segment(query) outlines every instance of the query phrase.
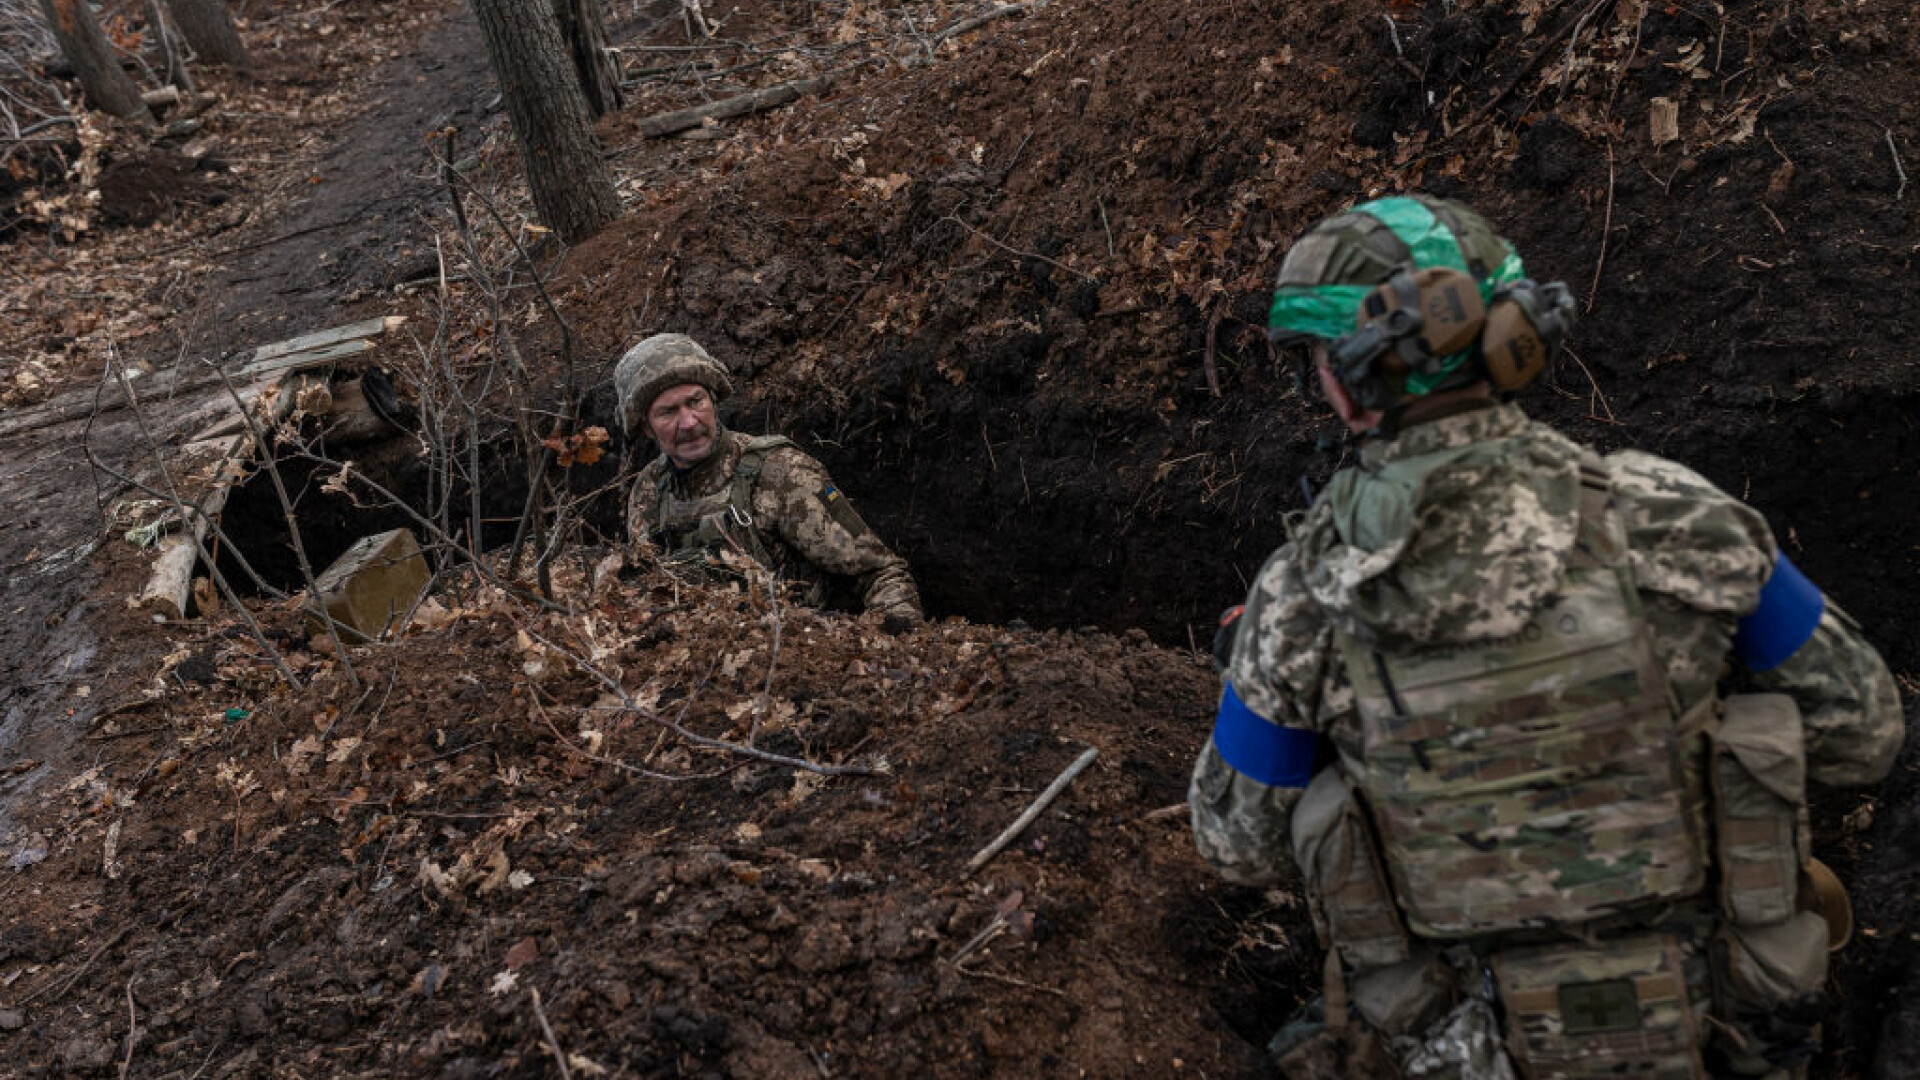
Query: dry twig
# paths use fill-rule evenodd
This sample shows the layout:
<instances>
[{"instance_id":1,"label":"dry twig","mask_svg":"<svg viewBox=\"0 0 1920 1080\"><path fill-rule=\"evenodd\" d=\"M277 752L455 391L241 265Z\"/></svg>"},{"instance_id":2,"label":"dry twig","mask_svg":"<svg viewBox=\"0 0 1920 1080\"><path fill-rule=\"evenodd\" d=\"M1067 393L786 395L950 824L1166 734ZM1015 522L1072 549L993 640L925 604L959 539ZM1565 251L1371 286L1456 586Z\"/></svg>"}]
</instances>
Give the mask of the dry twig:
<instances>
[{"instance_id":1,"label":"dry twig","mask_svg":"<svg viewBox=\"0 0 1920 1080\"><path fill-rule=\"evenodd\" d=\"M1605 259L1611 226L1611 216L1614 202L1615 180L1615 162L1612 141L1607 142L1607 153L1609 166L1607 198L1603 220L1603 233L1585 311L1590 314L1594 307Z\"/></svg>"},{"instance_id":2,"label":"dry twig","mask_svg":"<svg viewBox=\"0 0 1920 1080\"><path fill-rule=\"evenodd\" d=\"M1045 993L1065 999L1070 996L1056 988L1038 984L1011 976L975 968L958 967L959 971L966 976L982 978L1033 991Z\"/></svg>"},{"instance_id":3,"label":"dry twig","mask_svg":"<svg viewBox=\"0 0 1920 1080\"><path fill-rule=\"evenodd\" d=\"M137 1017L133 992L134 977L130 976L126 985L125 995L129 1014L129 1028L126 1038L125 1053L119 1071L120 1080L126 1080L129 1074L134 1049L138 1039Z\"/></svg>"},{"instance_id":4,"label":"dry twig","mask_svg":"<svg viewBox=\"0 0 1920 1080\"><path fill-rule=\"evenodd\" d=\"M1203 370L1210 393L1216 399L1222 396L1215 358L1216 352L1217 330L1226 310L1227 302L1224 297L1216 302L1208 320L1203 358Z\"/></svg>"},{"instance_id":5,"label":"dry twig","mask_svg":"<svg viewBox=\"0 0 1920 1080\"><path fill-rule=\"evenodd\" d=\"M107 951L117 944L131 932L131 925L120 929L90 955L80 968L56 987L45 987L19 1000L19 1006L24 1007L52 989L52 997L48 1000L56 1000L75 984L100 958Z\"/></svg>"},{"instance_id":6,"label":"dry twig","mask_svg":"<svg viewBox=\"0 0 1920 1080\"><path fill-rule=\"evenodd\" d=\"M1449 137L1459 135L1474 127L1513 92L1519 84L1533 74L1548 56L1556 52L1560 39L1576 32L1614 0L1595 0L1577 17L1566 21L1547 41L1543 42L1538 52L1487 101L1462 124L1448 132Z\"/></svg>"},{"instance_id":7,"label":"dry twig","mask_svg":"<svg viewBox=\"0 0 1920 1080\"><path fill-rule=\"evenodd\" d=\"M1590 418L1614 424L1619 424L1605 396L1588 367L1571 349L1563 345L1562 350L1580 369L1587 378L1591 387L1590 408ZM1605 414L1604 418L1592 413L1592 406L1596 403Z\"/></svg>"},{"instance_id":8,"label":"dry twig","mask_svg":"<svg viewBox=\"0 0 1920 1080\"><path fill-rule=\"evenodd\" d=\"M705 123L773 109L822 91L844 76L876 63L896 61L907 67L916 67L931 63L939 46L947 40L1005 16L1032 12L1044 6L1050 0L1028 0L1022 3L1009 4L955 23L929 37L916 35L921 53L863 61L825 72L819 75L770 86L693 107L647 117L640 122L639 129L642 137L660 137L699 127Z\"/></svg>"},{"instance_id":9,"label":"dry twig","mask_svg":"<svg viewBox=\"0 0 1920 1080\"><path fill-rule=\"evenodd\" d=\"M1898 180L1898 186L1894 197L1896 201L1901 201L1908 182L1908 178L1903 166L1891 129L1887 128L1885 132L1885 138L1887 143Z\"/></svg>"},{"instance_id":10,"label":"dry twig","mask_svg":"<svg viewBox=\"0 0 1920 1080\"><path fill-rule=\"evenodd\" d=\"M542 1006L538 988L531 988L530 993L531 1005L543 1034L546 1045L553 1056L563 1080L571 1080L571 1075L566 1055L559 1044Z\"/></svg>"},{"instance_id":11,"label":"dry twig","mask_svg":"<svg viewBox=\"0 0 1920 1080\"><path fill-rule=\"evenodd\" d=\"M335 642L346 642L340 625L328 609L320 591L305 545L292 498L278 467L277 460L267 437L227 372L216 363L210 363L240 415L274 488L288 532L288 539L306 587L307 610L318 618ZM361 682L345 647L335 651L343 672L354 687L360 688Z\"/></svg>"},{"instance_id":12,"label":"dry twig","mask_svg":"<svg viewBox=\"0 0 1920 1080\"><path fill-rule=\"evenodd\" d=\"M1009 923L1005 915L997 910L987 924L955 952L947 961L951 966L963 971L962 962L974 952L983 947L1008 929ZM1013 897L1021 895L1016 892Z\"/></svg>"},{"instance_id":13,"label":"dry twig","mask_svg":"<svg viewBox=\"0 0 1920 1080\"><path fill-rule=\"evenodd\" d=\"M864 765L830 765L762 750L752 746L701 735L676 722L636 703L620 683L580 655L526 627L521 628L530 638L572 661L579 669L601 683L620 699L625 709L672 732L693 745L829 776L848 775L873 775L886 770Z\"/></svg>"},{"instance_id":14,"label":"dry twig","mask_svg":"<svg viewBox=\"0 0 1920 1080\"><path fill-rule=\"evenodd\" d=\"M970 859L962 878L970 876L983 866L1033 822L1039 815L1097 756L1097 748L1089 747L1056 778L1026 809L1020 816L989 844Z\"/></svg>"},{"instance_id":15,"label":"dry twig","mask_svg":"<svg viewBox=\"0 0 1920 1080\"><path fill-rule=\"evenodd\" d=\"M210 578L226 603L234 608L256 643L267 653L280 676L291 689L299 690L304 684L287 664L280 651L266 635L251 612L242 602L202 540L190 530L198 557L207 566ZM193 514L205 515L195 506L185 501L168 468L158 440L149 424L132 385L114 350L109 349L109 363L132 410L143 439L153 456L167 489L166 496L184 521L191 522ZM100 467L88 446L87 451L90 461Z\"/></svg>"},{"instance_id":16,"label":"dry twig","mask_svg":"<svg viewBox=\"0 0 1920 1080\"><path fill-rule=\"evenodd\" d=\"M946 215L942 220L951 222L1002 250L1010 254L1024 258L1030 258L1069 272L1091 283L1098 280L1091 275L1045 256L1015 248L970 225L953 215Z\"/></svg>"},{"instance_id":17,"label":"dry twig","mask_svg":"<svg viewBox=\"0 0 1920 1080\"><path fill-rule=\"evenodd\" d=\"M719 773L710 773L681 776L663 773L631 765L625 762L589 751L566 737L553 722L540 702L538 693L531 696L531 700L545 725L558 741L570 751L587 760L610 766L625 772L651 779L673 782L710 778Z\"/></svg>"}]
</instances>

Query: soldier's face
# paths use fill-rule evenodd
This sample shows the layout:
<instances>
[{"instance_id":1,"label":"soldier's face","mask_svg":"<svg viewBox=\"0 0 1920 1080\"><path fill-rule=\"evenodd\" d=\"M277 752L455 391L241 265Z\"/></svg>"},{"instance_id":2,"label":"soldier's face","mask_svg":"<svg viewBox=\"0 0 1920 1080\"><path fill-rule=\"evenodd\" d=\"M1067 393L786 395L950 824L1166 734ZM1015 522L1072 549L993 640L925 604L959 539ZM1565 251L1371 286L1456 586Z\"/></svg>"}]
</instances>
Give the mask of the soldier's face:
<instances>
[{"instance_id":1,"label":"soldier's face","mask_svg":"<svg viewBox=\"0 0 1920 1080\"><path fill-rule=\"evenodd\" d=\"M649 409L648 418L650 433L665 455L679 468L690 468L705 460L713 452L716 423L714 402L707 389L696 384L684 384L669 389L658 396Z\"/></svg>"},{"instance_id":2,"label":"soldier's face","mask_svg":"<svg viewBox=\"0 0 1920 1080\"><path fill-rule=\"evenodd\" d=\"M1325 346L1317 344L1313 346L1313 359L1324 396L1343 422L1355 433L1363 433L1377 428L1384 418L1382 413L1376 410L1364 410L1355 402L1331 370L1331 355Z\"/></svg>"}]
</instances>

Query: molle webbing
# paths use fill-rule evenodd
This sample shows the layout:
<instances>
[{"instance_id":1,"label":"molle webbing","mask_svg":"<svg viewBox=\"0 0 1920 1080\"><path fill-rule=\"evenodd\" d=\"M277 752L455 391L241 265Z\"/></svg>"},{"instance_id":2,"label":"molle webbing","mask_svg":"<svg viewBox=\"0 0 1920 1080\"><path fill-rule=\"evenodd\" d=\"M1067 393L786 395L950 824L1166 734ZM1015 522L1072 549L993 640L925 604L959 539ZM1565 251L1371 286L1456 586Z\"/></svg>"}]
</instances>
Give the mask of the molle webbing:
<instances>
[{"instance_id":1,"label":"molle webbing","mask_svg":"<svg viewBox=\"0 0 1920 1080\"><path fill-rule=\"evenodd\" d=\"M1359 783L1377 829L1398 901L1415 935L1463 939L1510 930L1574 925L1701 890L1705 879L1695 775L1685 766L1664 671L1654 654L1627 567L1624 528L1609 506L1608 483L1596 463L1583 463L1579 535L1561 587L1511 639L1384 655L1345 635L1337 635L1362 722L1364 769Z\"/></svg>"},{"instance_id":2,"label":"molle webbing","mask_svg":"<svg viewBox=\"0 0 1920 1080\"><path fill-rule=\"evenodd\" d=\"M733 469L724 501L703 515L698 526L673 531L668 522L672 472L663 472L659 484L660 495L655 515L654 530L670 553L676 555L695 550L710 551L732 540L738 542L759 565L767 566L769 557L752 511L752 495L768 455L776 449L795 445L790 438L782 436L757 436L750 439ZM703 504L718 500L702 499Z\"/></svg>"},{"instance_id":3,"label":"molle webbing","mask_svg":"<svg viewBox=\"0 0 1920 1080\"><path fill-rule=\"evenodd\" d=\"M1549 1080L1615 1080L1624 1076L1653 1080L1707 1080L1698 1048L1703 1040L1701 1007L1684 975L1686 947L1677 935L1653 933L1590 945L1563 943L1536 949L1512 949L1497 954L1491 961L1506 1016L1507 1046L1529 1076Z\"/></svg>"},{"instance_id":4,"label":"molle webbing","mask_svg":"<svg viewBox=\"0 0 1920 1080\"><path fill-rule=\"evenodd\" d=\"M744 526L749 552L755 562L764 567L769 563L768 553L760 537L759 526L752 513L752 494L767 457L775 449L794 445L791 440L783 436L756 436L749 443L734 471L729 498L729 509L735 523Z\"/></svg>"}]
</instances>

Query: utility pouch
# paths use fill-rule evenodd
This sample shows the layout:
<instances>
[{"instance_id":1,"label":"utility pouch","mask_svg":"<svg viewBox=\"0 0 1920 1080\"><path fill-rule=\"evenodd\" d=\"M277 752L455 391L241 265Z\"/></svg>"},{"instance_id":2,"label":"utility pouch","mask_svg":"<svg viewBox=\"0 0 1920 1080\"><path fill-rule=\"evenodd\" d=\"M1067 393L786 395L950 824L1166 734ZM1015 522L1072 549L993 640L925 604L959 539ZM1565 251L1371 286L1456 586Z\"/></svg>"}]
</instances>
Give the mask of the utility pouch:
<instances>
[{"instance_id":1,"label":"utility pouch","mask_svg":"<svg viewBox=\"0 0 1920 1080\"><path fill-rule=\"evenodd\" d=\"M1777 924L1796 914L1801 868L1810 856L1805 787L1807 770L1799 712L1791 698L1781 694L1751 694L1728 697L1721 721L1711 738L1711 778L1716 862L1720 870L1719 908L1727 921L1736 926L1755 927Z\"/></svg>"},{"instance_id":2,"label":"utility pouch","mask_svg":"<svg viewBox=\"0 0 1920 1080\"><path fill-rule=\"evenodd\" d=\"M1317 930L1334 946L1350 967L1359 972L1401 963L1411 957L1410 940L1384 876L1370 827L1350 785L1338 768L1323 768L1315 775L1303 793L1290 819L1295 860L1305 876Z\"/></svg>"},{"instance_id":3,"label":"utility pouch","mask_svg":"<svg viewBox=\"0 0 1920 1080\"><path fill-rule=\"evenodd\" d=\"M1716 1048L1732 1075L1804 1075L1780 1072L1779 1067L1803 1062L1818 1052L1821 1040L1821 1024L1831 1003L1823 989L1827 973L1828 928L1820 914L1808 911L1763 928L1723 925L1713 941L1713 969L1717 998Z\"/></svg>"},{"instance_id":4,"label":"utility pouch","mask_svg":"<svg viewBox=\"0 0 1920 1080\"><path fill-rule=\"evenodd\" d=\"M1733 1012L1772 1012L1823 988L1828 970L1828 932L1825 920L1816 912L1801 912L1784 921L1763 927L1724 926L1715 939L1715 971L1721 994Z\"/></svg>"},{"instance_id":5,"label":"utility pouch","mask_svg":"<svg viewBox=\"0 0 1920 1080\"><path fill-rule=\"evenodd\" d=\"M1430 1027L1452 1009L1458 998L1457 979L1437 952L1421 948L1412 960L1390 967L1356 973L1349 981L1349 998L1360 1019L1387 1037L1416 1036Z\"/></svg>"},{"instance_id":6,"label":"utility pouch","mask_svg":"<svg viewBox=\"0 0 1920 1080\"><path fill-rule=\"evenodd\" d=\"M1511 950L1494 955L1492 963L1505 1013L1508 1049L1529 1080L1594 1080L1631 1076L1655 1080L1708 1080L1701 1056L1701 1021L1683 975L1684 950L1677 935L1653 933L1588 944L1580 943Z\"/></svg>"}]
</instances>

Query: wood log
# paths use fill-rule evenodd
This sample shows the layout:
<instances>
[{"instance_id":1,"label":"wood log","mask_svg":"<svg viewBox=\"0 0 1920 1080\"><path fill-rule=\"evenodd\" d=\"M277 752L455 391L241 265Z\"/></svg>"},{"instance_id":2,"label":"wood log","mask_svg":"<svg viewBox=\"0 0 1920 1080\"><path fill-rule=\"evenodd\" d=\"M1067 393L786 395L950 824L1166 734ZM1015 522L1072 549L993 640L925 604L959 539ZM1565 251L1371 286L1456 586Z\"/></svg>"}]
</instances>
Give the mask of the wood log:
<instances>
[{"instance_id":1,"label":"wood log","mask_svg":"<svg viewBox=\"0 0 1920 1080\"><path fill-rule=\"evenodd\" d=\"M400 326L406 319L400 316L388 316L332 328L261 347L233 375L236 382L249 382L277 372L301 370L352 357L376 347L370 339ZM71 391L45 402L0 416L0 438L84 417L98 409L102 413L126 407L128 403L117 380L98 391L90 388ZM219 375L197 367L150 374L139 379L134 390L145 398L158 399L221 384Z\"/></svg>"},{"instance_id":2,"label":"wood log","mask_svg":"<svg viewBox=\"0 0 1920 1080\"><path fill-rule=\"evenodd\" d=\"M209 533L208 518L221 513L235 477L233 466L251 456L252 444L250 436L206 438L186 445L175 458L176 480L180 500L199 511L175 509L186 516L179 528L161 539L150 576L137 601L141 607L171 620L184 619L192 609L194 573L199 564L199 551Z\"/></svg>"}]
</instances>

